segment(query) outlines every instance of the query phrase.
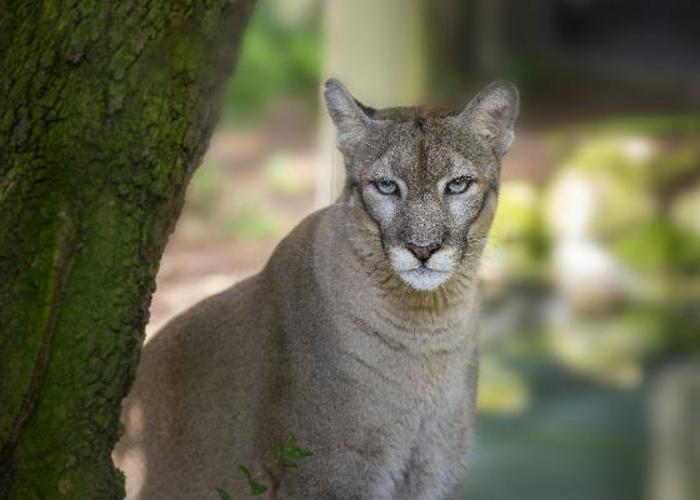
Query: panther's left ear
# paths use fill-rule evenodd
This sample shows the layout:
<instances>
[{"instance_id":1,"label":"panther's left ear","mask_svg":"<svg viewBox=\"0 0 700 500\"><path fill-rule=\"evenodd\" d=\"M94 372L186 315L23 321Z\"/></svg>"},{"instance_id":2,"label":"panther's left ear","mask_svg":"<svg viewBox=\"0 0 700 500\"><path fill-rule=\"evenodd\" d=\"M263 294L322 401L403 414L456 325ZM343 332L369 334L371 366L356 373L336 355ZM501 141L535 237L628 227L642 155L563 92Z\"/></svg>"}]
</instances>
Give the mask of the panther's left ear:
<instances>
[{"instance_id":1,"label":"panther's left ear","mask_svg":"<svg viewBox=\"0 0 700 500\"><path fill-rule=\"evenodd\" d=\"M329 114L336 128L337 134L337 147L344 154L351 154L359 148L365 147L370 137L378 133L386 121L373 119L367 112L374 111L355 99L341 82L335 79L330 79L325 82L324 97Z\"/></svg>"},{"instance_id":2,"label":"panther's left ear","mask_svg":"<svg viewBox=\"0 0 700 500\"><path fill-rule=\"evenodd\" d=\"M506 153L512 144L515 136L513 127L519 111L519 94L515 85L506 81L495 81L488 85L475 97L469 102L456 118L461 126L470 128L477 136L491 147L499 158Z\"/></svg>"}]
</instances>

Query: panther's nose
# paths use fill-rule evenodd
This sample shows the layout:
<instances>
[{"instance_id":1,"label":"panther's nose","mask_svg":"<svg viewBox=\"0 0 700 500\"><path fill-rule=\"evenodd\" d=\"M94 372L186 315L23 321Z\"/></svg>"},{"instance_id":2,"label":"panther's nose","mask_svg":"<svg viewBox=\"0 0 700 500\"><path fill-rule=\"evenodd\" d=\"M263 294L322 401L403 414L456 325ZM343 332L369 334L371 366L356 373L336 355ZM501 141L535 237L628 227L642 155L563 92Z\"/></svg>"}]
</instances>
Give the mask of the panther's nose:
<instances>
[{"instance_id":1,"label":"panther's nose","mask_svg":"<svg viewBox=\"0 0 700 500\"><path fill-rule=\"evenodd\" d=\"M442 244L438 242L434 242L427 246L423 246L417 245L410 243L405 243L406 248L410 250L414 255L418 259L423 262L427 261L435 251L439 249Z\"/></svg>"}]
</instances>

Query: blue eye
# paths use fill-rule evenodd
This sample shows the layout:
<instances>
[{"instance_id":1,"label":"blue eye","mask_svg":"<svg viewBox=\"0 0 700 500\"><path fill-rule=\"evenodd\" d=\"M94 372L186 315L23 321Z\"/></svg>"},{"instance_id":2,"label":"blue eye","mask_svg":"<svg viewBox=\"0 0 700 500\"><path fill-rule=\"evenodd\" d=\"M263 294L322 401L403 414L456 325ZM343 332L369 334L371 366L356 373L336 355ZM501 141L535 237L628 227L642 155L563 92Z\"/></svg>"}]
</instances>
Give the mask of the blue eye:
<instances>
[{"instance_id":1,"label":"blue eye","mask_svg":"<svg viewBox=\"0 0 700 500\"><path fill-rule=\"evenodd\" d=\"M399 188L397 184L393 181L387 180L380 180L373 183L375 187L381 194L386 195L395 195L399 193Z\"/></svg>"},{"instance_id":2,"label":"blue eye","mask_svg":"<svg viewBox=\"0 0 700 500\"><path fill-rule=\"evenodd\" d=\"M460 176L450 181L446 186L446 194L456 195L457 194L461 194L467 191L467 190L471 185L473 181L470 177L464 176Z\"/></svg>"}]
</instances>

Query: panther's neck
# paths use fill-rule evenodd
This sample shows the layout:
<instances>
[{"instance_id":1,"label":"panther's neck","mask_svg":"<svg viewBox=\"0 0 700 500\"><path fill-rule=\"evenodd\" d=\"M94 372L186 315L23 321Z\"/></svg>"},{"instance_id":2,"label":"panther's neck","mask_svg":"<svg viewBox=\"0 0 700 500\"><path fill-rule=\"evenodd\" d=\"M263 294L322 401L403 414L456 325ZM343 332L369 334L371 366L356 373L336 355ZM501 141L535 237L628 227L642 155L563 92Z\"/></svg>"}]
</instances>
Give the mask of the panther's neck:
<instances>
[{"instance_id":1,"label":"panther's neck","mask_svg":"<svg viewBox=\"0 0 700 500\"><path fill-rule=\"evenodd\" d=\"M445 284L442 289L431 292L416 292L382 268L381 262L385 259L382 248L367 243L367 239L359 239L362 232L353 229L354 223L349 220L342 206L335 205L325 211L316 232L314 246L314 270L316 289L317 308L324 316L323 322L329 327L323 339L334 345L338 342L362 357L367 357L366 346L373 346L370 351L377 349L388 355L417 355L423 358L461 352L476 335L479 311L475 280L471 279Z\"/></svg>"}]
</instances>

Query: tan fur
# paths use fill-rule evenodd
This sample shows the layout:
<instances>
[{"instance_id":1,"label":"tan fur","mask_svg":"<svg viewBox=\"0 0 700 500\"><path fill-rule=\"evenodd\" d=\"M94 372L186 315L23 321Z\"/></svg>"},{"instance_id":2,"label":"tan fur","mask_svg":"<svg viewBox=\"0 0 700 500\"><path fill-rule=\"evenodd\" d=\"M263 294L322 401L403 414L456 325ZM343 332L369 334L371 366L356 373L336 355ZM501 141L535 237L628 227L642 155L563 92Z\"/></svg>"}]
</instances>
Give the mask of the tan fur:
<instances>
[{"instance_id":1,"label":"tan fur","mask_svg":"<svg viewBox=\"0 0 700 500\"><path fill-rule=\"evenodd\" d=\"M373 123L351 123L344 130L342 119L353 120L354 109L346 110L338 125L349 170L348 183L337 203L308 217L280 243L264 269L258 275L202 302L174 320L145 345L135 384L124 404L125 435L114 452L115 461L127 474L127 499L214 499L216 487L224 487L237 498L249 498L238 466L242 464L261 474L260 481L270 487L264 499L441 499L455 493L465 471L473 424L478 360L476 268L496 205L499 147L490 136L458 150L479 169L478 183L455 217L444 216L444 245L453 244L461 251L458 266L446 283L434 290L418 292L397 276L385 252L392 245L402 245L400 237L420 238L435 231L435 221L373 218L372 213L389 213L371 202L370 186L362 180L369 163L391 157L392 148L410 145L405 126L416 118L392 114L393 131L378 132ZM274 441L292 436L314 454L291 469L272 467ZM452 144L468 126L458 124L458 114L430 118L421 140ZM353 150L353 134L361 134L364 151ZM361 115L371 121L374 111L358 104ZM338 110L326 91L332 116ZM391 203L410 204L410 195ZM417 162L413 169L433 168ZM382 133L384 143L371 143ZM413 177L432 183L431 176ZM414 213L402 205L399 213Z\"/></svg>"}]
</instances>

